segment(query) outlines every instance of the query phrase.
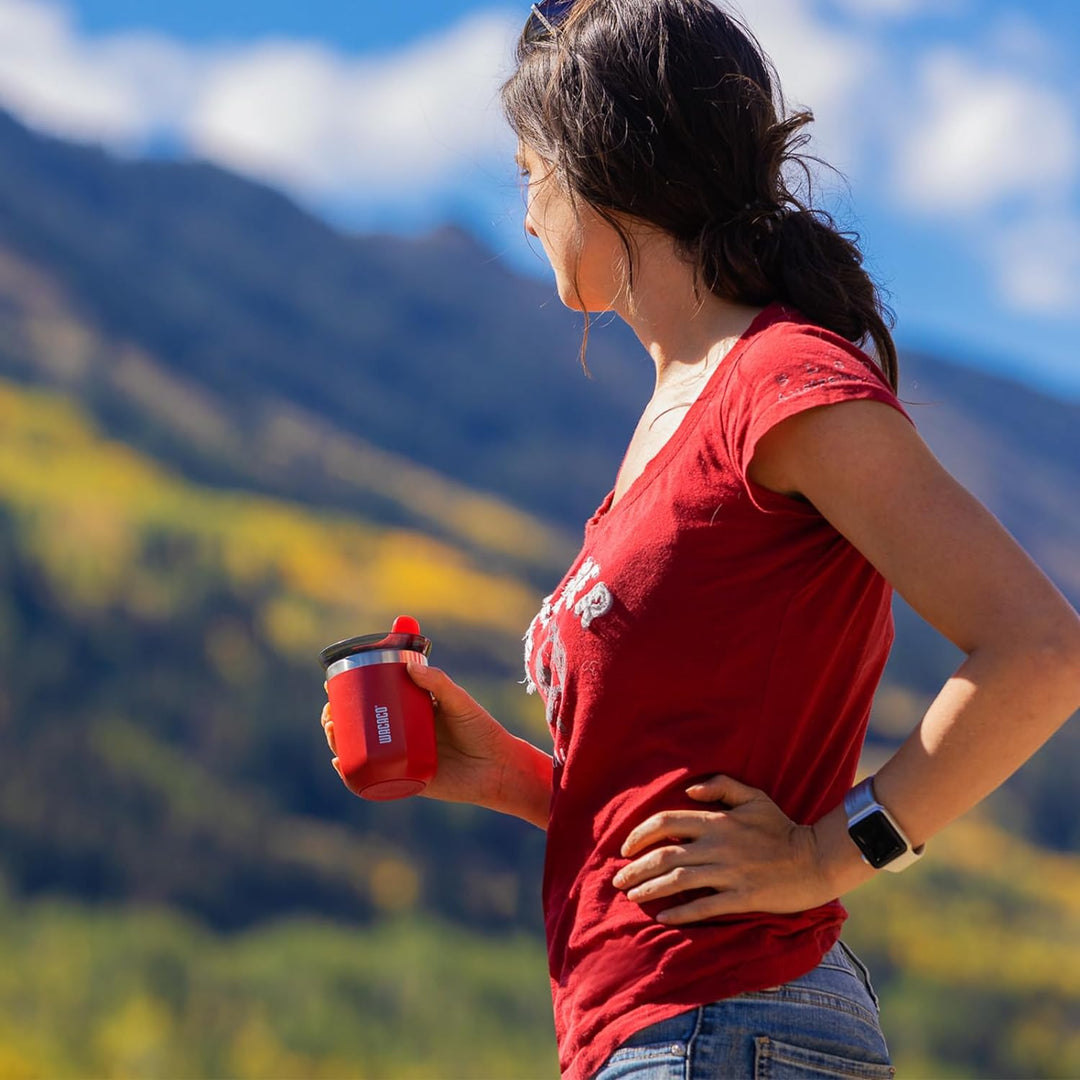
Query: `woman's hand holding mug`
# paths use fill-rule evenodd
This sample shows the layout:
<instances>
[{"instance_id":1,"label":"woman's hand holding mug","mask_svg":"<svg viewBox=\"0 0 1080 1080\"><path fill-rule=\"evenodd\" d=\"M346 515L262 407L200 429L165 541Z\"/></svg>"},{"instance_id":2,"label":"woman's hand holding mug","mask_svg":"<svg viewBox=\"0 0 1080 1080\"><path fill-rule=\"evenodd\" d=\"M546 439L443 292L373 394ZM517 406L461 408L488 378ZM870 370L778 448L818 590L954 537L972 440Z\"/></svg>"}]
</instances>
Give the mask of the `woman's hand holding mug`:
<instances>
[{"instance_id":1,"label":"woman's hand holding mug","mask_svg":"<svg viewBox=\"0 0 1080 1080\"><path fill-rule=\"evenodd\" d=\"M430 798L451 802L463 802L492 807L500 802L503 775L519 741L500 724L461 687L455 683L439 668L411 662L406 668L414 683L431 694L434 701L435 732L438 761L435 775L420 794ZM329 701L322 710L322 723L330 749L335 756L331 763L344 782L334 737L334 728Z\"/></svg>"}]
</instances>

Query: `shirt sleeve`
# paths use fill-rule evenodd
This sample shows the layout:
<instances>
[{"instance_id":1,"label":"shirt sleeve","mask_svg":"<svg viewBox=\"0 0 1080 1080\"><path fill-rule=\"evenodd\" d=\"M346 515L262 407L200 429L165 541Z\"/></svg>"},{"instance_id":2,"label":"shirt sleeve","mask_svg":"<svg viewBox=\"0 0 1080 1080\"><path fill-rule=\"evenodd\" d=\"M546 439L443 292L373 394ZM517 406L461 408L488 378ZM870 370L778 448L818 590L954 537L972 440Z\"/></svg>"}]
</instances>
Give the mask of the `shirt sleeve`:
<instances>
[{"instance_id":1,"label":"shirt sleeve","mask_svg":"<svg viewBox=\"0 0 1080 1080\"><path fill-rule=\"evenodd\" d=\"M817 513L809 502L770 490L750 479L747 470L759 440L779 422L806 409L854 399L875 400L894 407L915 426L877 364L865 352L839 335L814 325L789 323L757 336L735 359L722 406L722 422L729 455L754 505L766 513Z\"/></svg>"}]
</instances>

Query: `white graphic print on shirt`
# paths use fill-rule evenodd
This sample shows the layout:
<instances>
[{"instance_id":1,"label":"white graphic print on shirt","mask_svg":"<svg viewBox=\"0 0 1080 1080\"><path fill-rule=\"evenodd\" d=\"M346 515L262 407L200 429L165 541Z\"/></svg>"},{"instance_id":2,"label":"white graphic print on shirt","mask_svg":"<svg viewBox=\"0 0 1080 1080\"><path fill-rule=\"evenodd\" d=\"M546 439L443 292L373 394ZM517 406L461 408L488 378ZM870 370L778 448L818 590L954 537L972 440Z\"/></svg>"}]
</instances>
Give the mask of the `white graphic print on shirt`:
<instances>
[{"instance_id":1,"label":"white graphic print on shirt","mask_svg":"<svg viewBox=\"0 0 1080 1080\"><path fill-rule=\"evenodd\" d=\"M558 715L566 673L567 659L566 647L559 632L556 616L564 610L578 617L583 629L588 630L595 619L608 612L614 602L610 591L604 581L597 581L583 596L577 598L601 573L600 567L591 556L586 559L560 592L556 600L554 593L543 599L541 609L533 619L524 638L525 683L527 692L531 694L539 690L545 702L546 718L556 744L554 756L557 765L565 762L564 752L559 744L558 733L569 734ZM533 658L536 649L535 682L530 668Z\"/></svg>"},{"instance_id":2,"label":"white graphic print on shirt","mask_svg":"<svg viewBox=\"0 0 1080 1080\"><path fill-rule=\"evenodd\" d=\"M574 605L574 613L580 616L582 628L588 629L592 621L599 616L604 614L610 609L612 602L612 596L605 582L599 582L584 596Z\"/></svg>"}]
</instances>

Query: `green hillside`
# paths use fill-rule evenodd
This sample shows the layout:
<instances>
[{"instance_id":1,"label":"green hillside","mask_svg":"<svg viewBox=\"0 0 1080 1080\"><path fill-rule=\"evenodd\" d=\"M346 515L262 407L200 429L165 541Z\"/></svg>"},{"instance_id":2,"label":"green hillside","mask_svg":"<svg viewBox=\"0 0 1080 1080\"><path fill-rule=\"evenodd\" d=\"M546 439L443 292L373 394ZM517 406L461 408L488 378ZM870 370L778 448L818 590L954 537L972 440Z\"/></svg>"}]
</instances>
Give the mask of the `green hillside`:
<instances>
[{"instance_id":1,"label":"green hillside","mask_svg":"<svg viewBox=\"0 0 1080 1080\"><path fill-rule=\"evenodd\" d=\"M543 942L535 935L473 933L428 914L396 914L364 929L307 918L271 922L238 934L219 935L168 909L108 906L92 911L65 901L23 905L0 893L0 1075L6 1079L229 1077L275 1080L285 1076L340 1080L455 1077L541 1080L558 1076ZM845 938L869 964L882 1004L883 1024L901 1079L1080 1076L1080 870L1075 859L1047 855L970 816L936 839L933 852L911 873L880 877L849 896Z\"/></svg>"},{"instance_id":2,"label":"green hillside","mask_svg":"<svg viewBox=\"0 0 1080 1080\"><path fill-rule=\"evenodd\" d=\"M51 274L0 245L0 376L48 389L75 400L97 426L116 440L169 463L170 470L200 483L283 496L306 505L327 506L443 539L491 563L546 580L560 571L576 550L568 534L499 498L482 493L403 456L385 450L289 400L264 401L254 410L173 369L153 354L123 338L113 338L79 310L81 306Z\"/></svg>"},{"instance_id":3,"label":"green hillside","mask_svg":"<svg viewBox=\"0 0 1080 1080\"><path fill-rule=\"evenodd\" d=\"M977 808L934 838L921 864L899 875L882 874L843 899L851 914L843 936L869 966L881 999L883 1026L901 1078L931 1080L946 1077L1009 1078L1080 1076L1080 863L1078 856L1046 852L1005 832Z\"/></svg>"},{"instance_id":4,"label":"green hillside","mask_svg":"<svg viewBox=\"0 0 1080 1080\"><path fill-rule=\"evenodd\" d=\"M169 617L198 600L198 577L223 573L255 601L254 618L273 647L302 661L316 655L323 644L363 627L388 625L397 609L413 611L449 639L487 640L492 651L528 623L536 606L534 593L513 579L484 572L455 549L419 533L367 525L344 515L317 513L253 494L204 490L178 478L125 445L102 438L75 405L52 394L21 389L0 382L0 497L22 534L20 548L32 555L55 595L75 613L120 608L135 616ZM169 549L170 566L162 565L161 548Z\"/></svg>"},{"instance_id":5,"label":"green hillside","mask_svg":"<svg viewBox=\"0 0 1080 1080\"><path fill-rule=\"evenodd\" d=\"M16 889L29 894L57 889L90 898L173 902L220 926L244 925L291 910L314 910L362 921L379 911L378 868L396 867L417 884L403 892L419 905L446 893L441 908L465 920L522 920L539 885L536 838L515 849L529 825L469 807L447 808L422 798L378 809L351 796L332 772L318 717L324 697L317 650L334 639L388 626L394 615L409 611L434 638L432 659L454 671L509 726L524 734L547 731L535 703L517 688L520 637L539 599L528 587L431 538L252 494L200 488L99 434L77 406L54 395L0 383L0 862Z\"/></svg>"}]
</instances>

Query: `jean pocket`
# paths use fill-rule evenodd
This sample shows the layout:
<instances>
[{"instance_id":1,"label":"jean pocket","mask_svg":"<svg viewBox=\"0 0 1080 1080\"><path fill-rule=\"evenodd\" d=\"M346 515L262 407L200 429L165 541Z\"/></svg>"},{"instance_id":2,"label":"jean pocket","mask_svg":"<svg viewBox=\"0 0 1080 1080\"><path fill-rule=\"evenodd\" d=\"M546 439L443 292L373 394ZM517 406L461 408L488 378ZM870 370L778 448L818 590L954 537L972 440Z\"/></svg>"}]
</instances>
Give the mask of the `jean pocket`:
<instances>
[{"instance_id":1,"label":"jean pocket","mask_svg":"<svg viewBox=\"0 0 1080 1080\"><path fill-rule=\"evenodd\" d=\"M862 961L846 943L839 939L836 943L842 951L845 956L851 963L853 971L863 984L876 1009L880 1014L880 1003L871 981L869 970Z\"/></svg>"},{"instance_id":2,"label":"jean pocket","mask_svg":"<svg viewBox=\"0 0 1080 1080\"><path fill-rule=\"evenodd\" d=\"M754 1080L893 1080L895 1069L891 1064L863 1061L779 1041L768 1036L760 1036L755 1039Z\"/></svg>"}]
</instances>

